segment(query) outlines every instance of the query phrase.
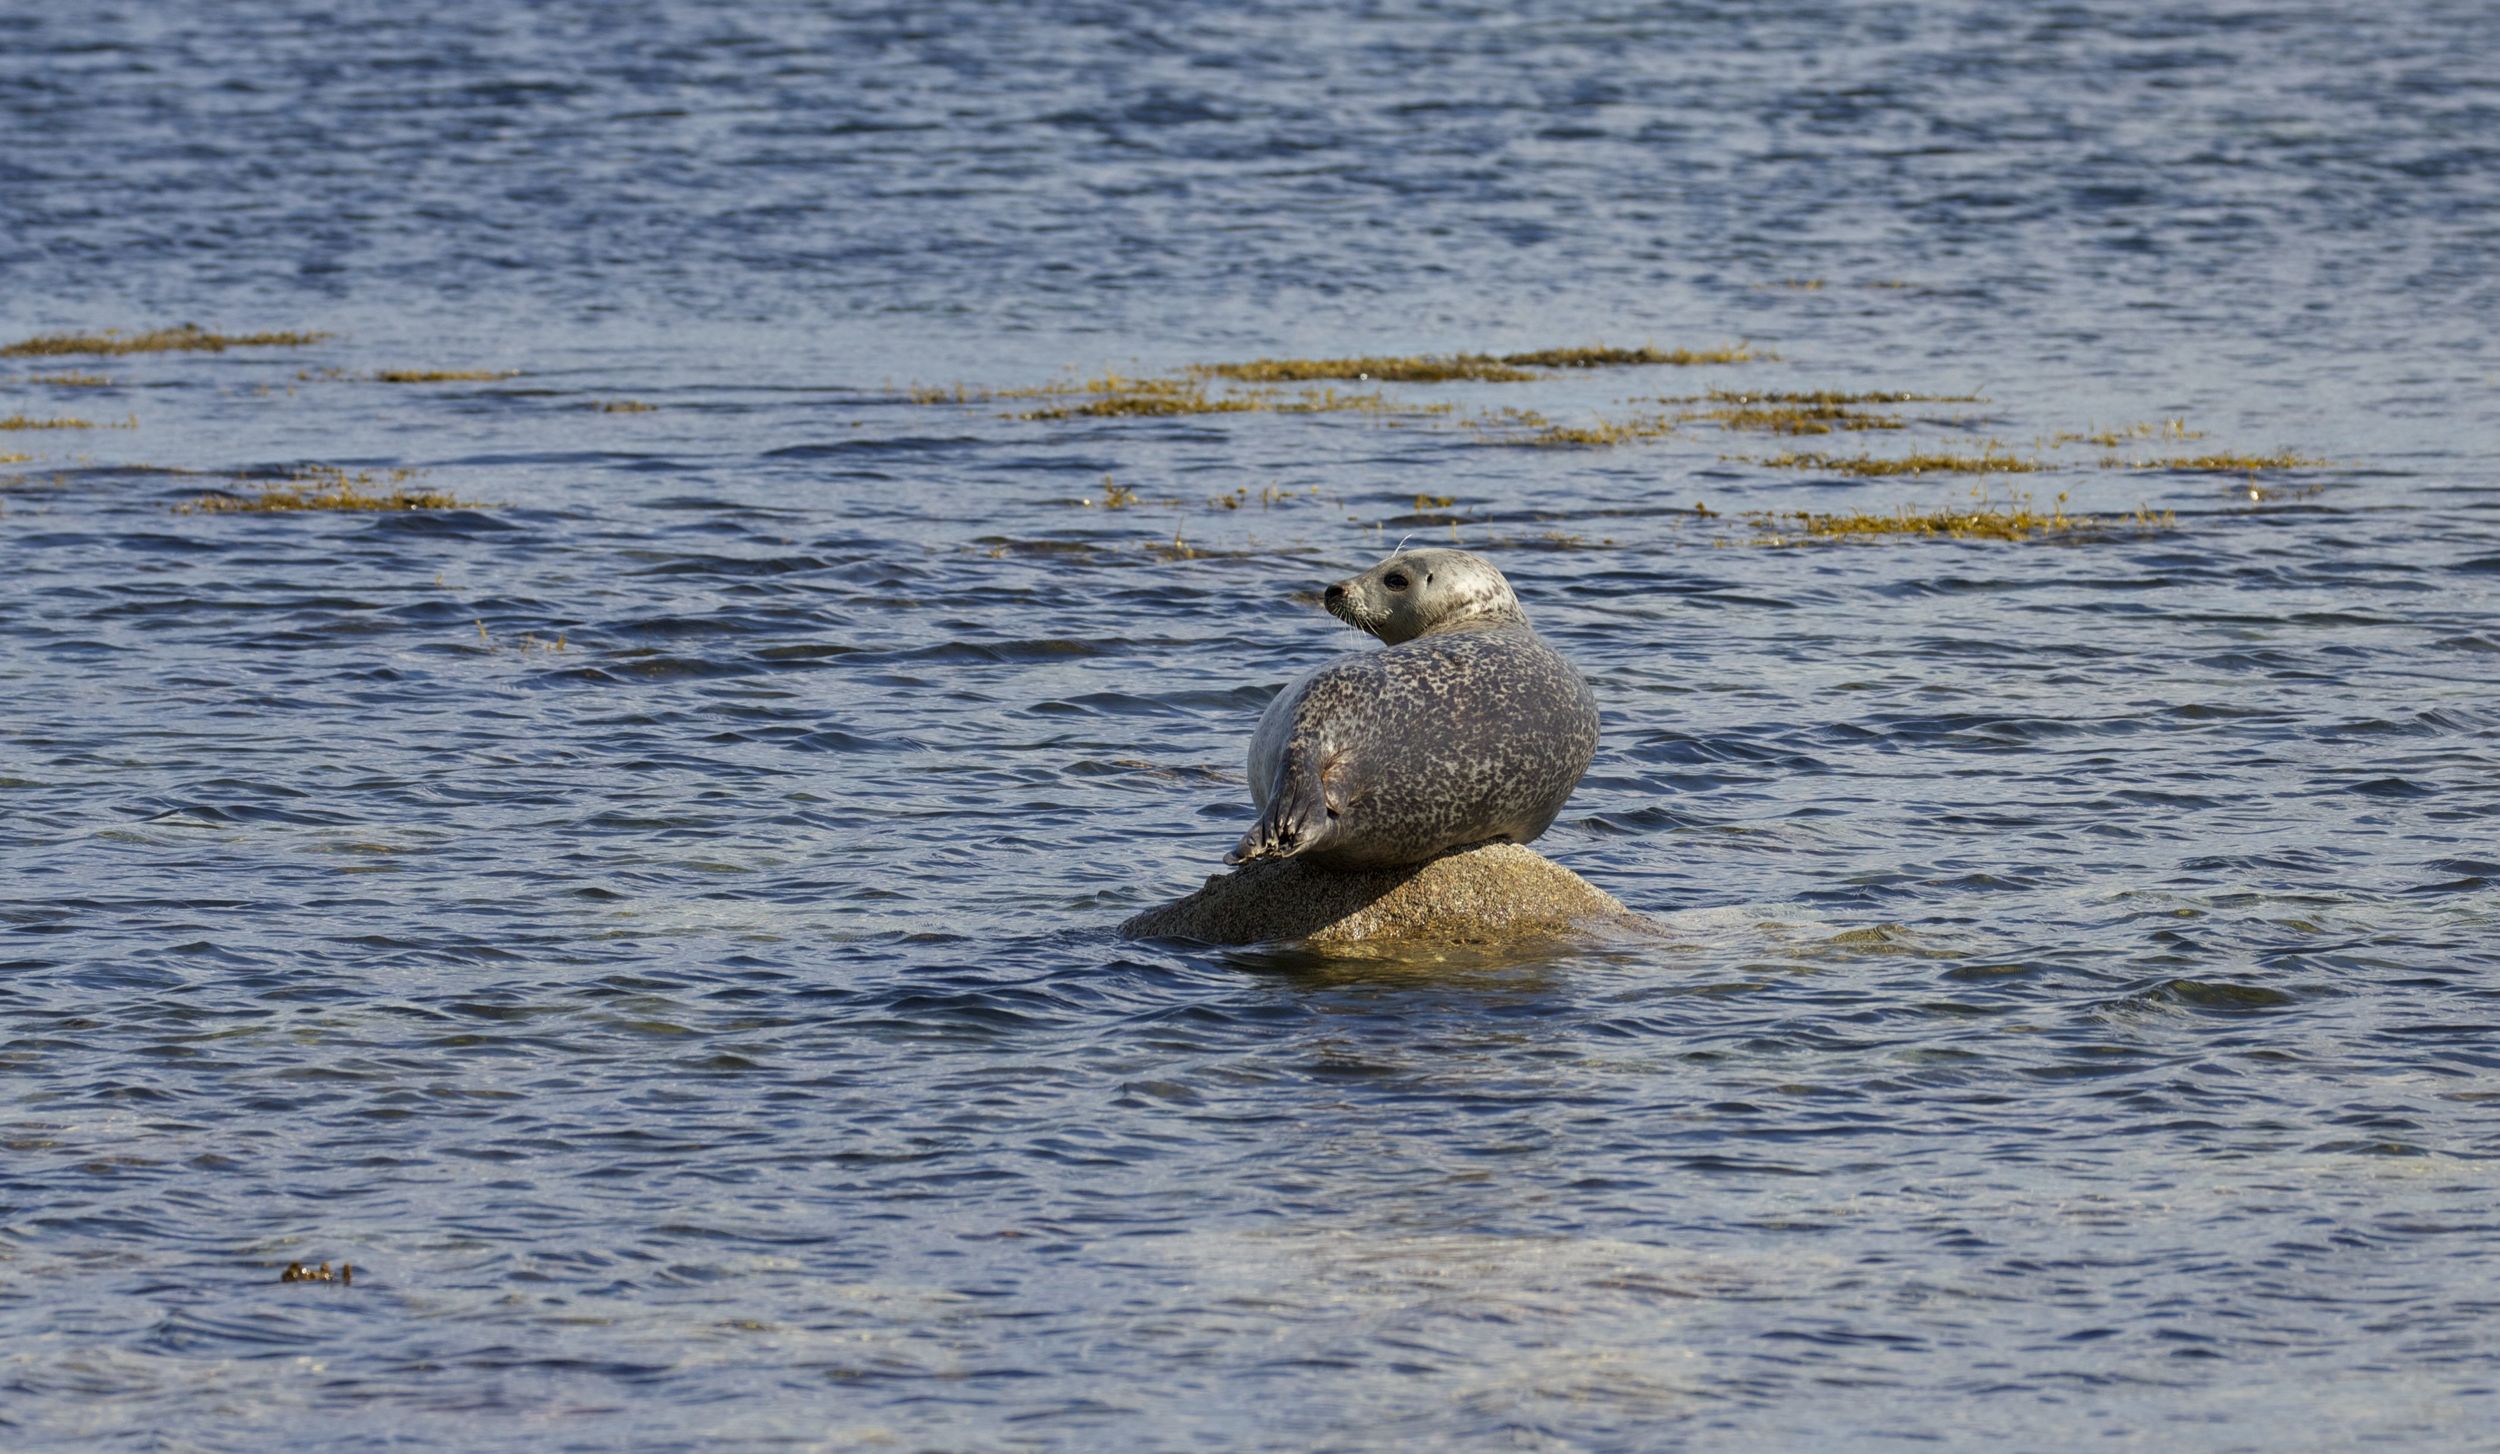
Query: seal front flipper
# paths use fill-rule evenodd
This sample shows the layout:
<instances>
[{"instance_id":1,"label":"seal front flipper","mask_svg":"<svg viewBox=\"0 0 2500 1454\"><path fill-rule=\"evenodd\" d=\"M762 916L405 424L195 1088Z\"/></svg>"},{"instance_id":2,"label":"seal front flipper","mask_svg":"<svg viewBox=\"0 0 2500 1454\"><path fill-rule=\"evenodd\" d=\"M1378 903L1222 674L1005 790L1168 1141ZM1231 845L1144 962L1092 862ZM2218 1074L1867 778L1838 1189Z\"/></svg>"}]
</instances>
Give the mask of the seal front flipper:
<instances>
[{"instance_id":1,"label":"seal front flipper","mask_svg":"<svg viewBox=\"0 0 2500 1454\"><path fill-rule=\"evenodd\" d=\"M1348 800L1345 792L1346 754L1340 752L1315 769L1307 755L1289 751L1278 781L1261 816L1224 859L1230 865L1262 858L1294 857L1326 842Z\"/></svg>"}]
</instances>

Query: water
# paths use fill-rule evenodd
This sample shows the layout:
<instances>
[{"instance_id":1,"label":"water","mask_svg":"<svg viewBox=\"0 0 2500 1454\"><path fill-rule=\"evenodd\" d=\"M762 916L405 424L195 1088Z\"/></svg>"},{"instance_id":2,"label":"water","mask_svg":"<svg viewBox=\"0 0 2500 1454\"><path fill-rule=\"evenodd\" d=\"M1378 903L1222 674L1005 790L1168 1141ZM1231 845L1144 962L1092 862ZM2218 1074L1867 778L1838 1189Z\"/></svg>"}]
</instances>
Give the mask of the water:
<instances>
[{"instance_id":1,"label":"water","mask_svg":"<svg viewBox=\"0 0 2500 1454\"><path fill-rule=\"evenodd\" d=\"M0 735L0 1445L10 1449L1103 1448L2490 1448L2500 1356L2491 1164L2500 1151L2500 409L2500 53L2480 6L1628 7L495 5L0 6L0 337L109 326L327 330L314 348L0 363L0 412L117 426L1 435ZM1266 693L1346 640L1308 596L1408 534L1486 549L1600 694L1598 763L1541 848L1663 920L1666 943L1414 962L1118 942L1109 926L1198 882L1249 818L1240 757ZM1611 451L1492 447L1443 416L1245 415L1019 421L1025 403L914 404L909 385L1004 387L1253 356L1517 349L1598 341L1774 351L1760 362L1394 392L1581 423L1711 387L1979 393L1893 437L1781 440L1696 426ZM2058 468L1982 487L2176 526L2057 540L1764 545L1746 510L1947 507L1972 483L1772 468L1777 449L1967 449L2177 418L2205 438L2057 447ZM304 463L405 470L481 508L398 515L180 513ZM2292 452L2329 463L2261 478L2096 465L2193 451ZM355 1263L354 1285L278 1283L292 1259ZM519 370L469 383L381 385L396 368Z\"/></svg>"}]
</instances>

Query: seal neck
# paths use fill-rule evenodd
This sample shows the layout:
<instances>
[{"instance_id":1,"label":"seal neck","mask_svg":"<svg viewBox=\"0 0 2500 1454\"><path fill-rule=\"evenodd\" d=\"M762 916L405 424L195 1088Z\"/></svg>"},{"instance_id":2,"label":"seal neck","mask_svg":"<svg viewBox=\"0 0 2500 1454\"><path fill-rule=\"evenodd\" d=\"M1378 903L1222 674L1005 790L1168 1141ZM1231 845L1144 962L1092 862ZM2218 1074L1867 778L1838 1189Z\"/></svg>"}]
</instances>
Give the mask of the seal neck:
<instances>
[{"instance_id":1,"label":"seal neck","mask_svg":"<svg viewBox=\"0 0 2500 1454\"><path fill-rule=\"evenodd\" d=\"M1467 631L1485 631L1509 628L1527 628L1529 624L1525 611L1512 600L1483 602L1437 621L1411 639Z\"/></svg>"}]
</instances>

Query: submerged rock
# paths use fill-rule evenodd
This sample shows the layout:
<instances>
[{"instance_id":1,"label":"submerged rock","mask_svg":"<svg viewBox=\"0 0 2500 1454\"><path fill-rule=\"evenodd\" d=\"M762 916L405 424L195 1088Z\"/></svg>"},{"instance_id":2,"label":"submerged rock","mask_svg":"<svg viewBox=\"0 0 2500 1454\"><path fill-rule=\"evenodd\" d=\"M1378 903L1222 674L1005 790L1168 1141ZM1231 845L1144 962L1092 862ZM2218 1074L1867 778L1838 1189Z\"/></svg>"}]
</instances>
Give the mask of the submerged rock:
<instances>
[{"instance_id":1,"label":"submerged rock","mask_svg":"<svg viewBox=\"0 0 2500 1454\"><path fill-rule=\"evenodd\" d=\"M1650 922L1575 874L1521 844L1493 843L1458 851L1419 865L1368 871L1328 870L1296 858L1259 860L1208 878L1200 890L1131 918L1119 930L1124 937L1175 937L1231 945L1299 940L1320 948L1383 941L1477 944L1643 930Z\"/></svg>"}]
</instances>

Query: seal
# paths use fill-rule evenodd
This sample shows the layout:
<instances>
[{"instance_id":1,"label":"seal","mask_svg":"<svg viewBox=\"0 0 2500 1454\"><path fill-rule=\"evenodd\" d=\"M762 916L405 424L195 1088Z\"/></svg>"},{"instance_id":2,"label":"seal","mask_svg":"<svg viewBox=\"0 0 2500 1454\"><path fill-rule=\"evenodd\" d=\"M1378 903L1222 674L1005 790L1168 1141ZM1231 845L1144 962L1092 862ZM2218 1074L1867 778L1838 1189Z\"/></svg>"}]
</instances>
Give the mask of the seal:
<instances>
[{"instance_id":1,"label":"seal","mask_svg":"<svg viewBox=\"0 0 2500 1454\"><path fill-rule=\"evenodd\" d=\"M1548 828L1592 760L1599 724L1594 698L1580 673L1535 633L1508 582L1488 560L1460 549L1432 548L1394 554L1364 573L1327 587L1322 602L1333 615L1385 642L1383 649L1346 655L1307 670L1284 687L1265 710L1249 747L1249 777L1259 818L1226 857L1227 863L1298 856L1329 869L1360 870L1419 864L1452 849L1489 841L1529 842Z\"/></svg>"}]
</instances>

